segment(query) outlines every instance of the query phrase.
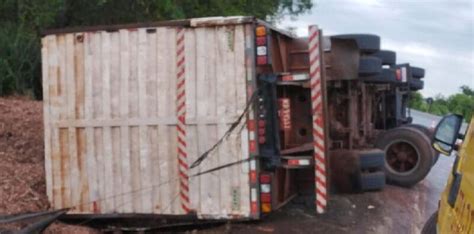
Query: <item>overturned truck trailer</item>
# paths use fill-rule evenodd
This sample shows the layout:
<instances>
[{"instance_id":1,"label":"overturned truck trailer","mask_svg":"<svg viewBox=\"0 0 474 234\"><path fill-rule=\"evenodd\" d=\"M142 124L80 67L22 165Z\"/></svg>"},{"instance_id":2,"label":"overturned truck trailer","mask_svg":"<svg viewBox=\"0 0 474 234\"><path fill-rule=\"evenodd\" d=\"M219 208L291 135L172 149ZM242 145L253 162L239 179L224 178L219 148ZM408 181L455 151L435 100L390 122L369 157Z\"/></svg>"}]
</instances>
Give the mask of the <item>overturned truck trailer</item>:
<instances>
[{"instance_id":1,"label":"overturned truck trailer","mask_svg":"<svg viewBox=\"0 0 474 234\"><path fill-rule=\"evenodd\" d=\"M257 219L281 206L296 195L312 196L317 213L326 212L328 193L334 191L382 189L385 184L385 153L392 145L377 147L376 136L408 122L400 103L406 96L392 96L408 90L406 69L393 66L386 71L381 69L362 74L360 61L368 54L362 53L357 38L324 38L317 26L310 26L309 38L298 38L252 17L214 17L142 24L49 30L42 41L45 136L45 162L48 199L54 209L71 208L70 217L125 217L139 215L185 217L205 219ZM395 74L393 82L379 82L384 73ZM405 127L405 131L417 135L422 132L412 127ZM389 98L396 98L392 106Z\"/></svg>"}]
</instances>

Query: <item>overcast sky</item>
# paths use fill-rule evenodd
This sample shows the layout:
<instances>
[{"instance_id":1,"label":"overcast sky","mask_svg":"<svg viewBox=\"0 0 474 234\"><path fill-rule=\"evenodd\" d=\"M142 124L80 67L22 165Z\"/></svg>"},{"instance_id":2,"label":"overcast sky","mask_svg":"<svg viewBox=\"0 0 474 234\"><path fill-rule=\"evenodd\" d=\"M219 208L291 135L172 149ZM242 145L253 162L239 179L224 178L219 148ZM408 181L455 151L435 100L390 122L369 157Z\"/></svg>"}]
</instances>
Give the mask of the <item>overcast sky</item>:
<instances>
[{"instance_id":1,"label":"overcast sky","mask_svg":"<svg viewBox=\"0 0 474 234\"><path fill-rule=\"evenodd\" d=\"M316 24L323 29L323 34L328 35L352 33L369 33L381 36L382 48L397 51L397 63L403 63L408 62L412 65L421 67L426 69L425 87L422 91L424 96L433 96L439 93L445 96L458 92L461 85L467 85L474 89L474 0L324 0L312 0L315 4L310 14L300 16L295 20L286 19L281 22L280 27L296 27L298 35L307 36L307 25Z\"/></svg>"}]
</instances>

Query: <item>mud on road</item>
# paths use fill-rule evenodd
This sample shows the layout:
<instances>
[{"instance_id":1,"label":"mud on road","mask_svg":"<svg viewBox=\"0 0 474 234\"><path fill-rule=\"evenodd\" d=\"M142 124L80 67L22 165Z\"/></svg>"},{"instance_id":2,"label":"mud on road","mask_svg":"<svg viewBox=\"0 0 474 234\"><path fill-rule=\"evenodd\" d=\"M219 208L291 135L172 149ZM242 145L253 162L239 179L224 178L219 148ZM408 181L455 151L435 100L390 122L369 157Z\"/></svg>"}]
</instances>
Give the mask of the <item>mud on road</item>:
<instances>
[{"instance_id":1,"label":"mud on road","mask_svg":"<svg viewBox=\"0 0 474 234\"><path fill-rule=\"evenodd\" d=\"M365 233L375 233L394 234L405 233L418 234L429 217L437 208L439 199L453 164L454 158L441 156L437 163L423 181L411 188L403 188L395 186L387 185L383 191L354 194L344 194L332 195L329 204L328 213L323 215L316 215L311 203L314 198L297 198L282 209L273 213L261 221L253 224L231 224L211 231L223 231L231 233Z\"/></svg>"}]
</instances>

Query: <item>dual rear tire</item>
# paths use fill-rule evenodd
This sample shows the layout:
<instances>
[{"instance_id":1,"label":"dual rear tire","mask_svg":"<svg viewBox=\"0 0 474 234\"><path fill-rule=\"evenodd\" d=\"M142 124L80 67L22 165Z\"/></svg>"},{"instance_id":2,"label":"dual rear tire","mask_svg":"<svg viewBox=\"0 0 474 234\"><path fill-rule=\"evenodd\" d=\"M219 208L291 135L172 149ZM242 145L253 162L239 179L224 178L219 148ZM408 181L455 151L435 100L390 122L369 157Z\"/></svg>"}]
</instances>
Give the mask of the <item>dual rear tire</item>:
<instances>
[{"instance_id":1,"label":"dual rear tire","mask_svg":"<svg viewBox=\"0 0 474 234\"><path fill-rule=\"evenodd\" d=\"M406 187L411 187L424 179L429 172L433 163L433 154L429 138L424 133L417 129L408 127L402 127L389 130L383 133L376 141L376 146L385 152L385 159L384 170L387 178L387 182Z\"/></svg>"},{"instance_id":2,"label":"dual rear tire","mask_svg":"<svg viewBox=\"0 0 474 234\"><path fill-rule=\"evenodd\" d=\"M359 170L356 187L357 187L359 191L373 191L380 190L384 188L386 183L386 179L385 174L383 170L384 166L384 161L385 155L383 151L376 149L370 150L363 150L358 153L359 166Z\"/></svg>"}]
</instances>

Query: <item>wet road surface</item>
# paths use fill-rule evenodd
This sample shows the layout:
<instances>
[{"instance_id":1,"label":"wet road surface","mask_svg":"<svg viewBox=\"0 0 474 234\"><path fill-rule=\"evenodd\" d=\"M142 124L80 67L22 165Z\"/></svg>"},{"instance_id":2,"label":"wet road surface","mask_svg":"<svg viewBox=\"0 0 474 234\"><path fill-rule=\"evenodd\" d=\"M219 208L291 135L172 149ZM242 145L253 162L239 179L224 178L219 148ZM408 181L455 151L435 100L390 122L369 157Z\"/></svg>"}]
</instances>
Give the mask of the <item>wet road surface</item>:
<instances>
[{"instance_id":1,"label":"wet road surface","mask_svg":"<svg viewBox=\"0 0 474 234\"><path fill-rule=\"evenodd\" d=\"M388 185L382 191L353 194L345 194L331 195L327 214L317 216L311 204L312 198L297 198L280 210L276 211L259 222L251 224L229 224L215 229L204 231L208 232L255 233L395 233L420 233L425 222L437 208L439 199L445 185L455 157L440 156L439 160L423 181L411 188L404 188ZM412 111L413 122L430 127L435 126L440 119L439 117L424 113Z\"/></svg>"}]
</instances>

